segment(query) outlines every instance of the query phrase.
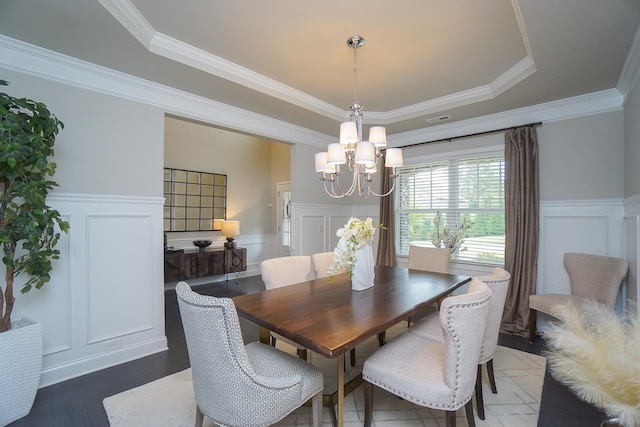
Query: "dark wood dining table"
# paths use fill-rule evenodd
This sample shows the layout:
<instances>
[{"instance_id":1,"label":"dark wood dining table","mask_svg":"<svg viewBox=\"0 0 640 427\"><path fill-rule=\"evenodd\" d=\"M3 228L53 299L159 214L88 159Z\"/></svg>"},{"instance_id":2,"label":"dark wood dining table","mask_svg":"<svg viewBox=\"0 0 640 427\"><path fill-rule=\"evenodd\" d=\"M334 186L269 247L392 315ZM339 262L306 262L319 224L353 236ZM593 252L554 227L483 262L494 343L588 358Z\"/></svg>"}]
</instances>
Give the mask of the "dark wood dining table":
<instances>
[{"instance_id":1,"label":"dark wood dining table","mask_svg":"<svg viewBox=\"0 0 640 427\"><path fill-rule=\"evenodd\" d=\"M389 328L426 308L471 280L469 276L436 273L397 267L376 266L374 286L362 291L354 291L346 274L336 275L332 281L328 278L318 279L247 295L238 296L233 298L239 315L259 325L261 341L268 342L269 331L275 332L326 358L335 358L337 362L338 382L335 402L337 406L337 426L342 427L344 418L344 354L370 338L385 332Z\"/></svg>"}]
</instances>

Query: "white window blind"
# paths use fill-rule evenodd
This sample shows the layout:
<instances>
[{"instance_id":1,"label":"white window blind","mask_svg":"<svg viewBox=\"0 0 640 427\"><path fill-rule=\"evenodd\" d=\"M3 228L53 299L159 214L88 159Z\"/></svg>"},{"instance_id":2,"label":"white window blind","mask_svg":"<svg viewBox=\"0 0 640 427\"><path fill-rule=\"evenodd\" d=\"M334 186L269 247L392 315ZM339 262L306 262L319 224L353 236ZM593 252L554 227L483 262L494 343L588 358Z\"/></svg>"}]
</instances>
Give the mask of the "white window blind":
<instances>
[{"instance_id":1,"label":"white window blind","mask_svg":"<svg viewBox=\"0 0 640 427\"><path fill-rule=\"evenodd\" d=\"M432 222L438 210L442 215L442 220L449 230L455 231L464 219L474 224L468 231L460 250L455 255L456 260L475 263L504 265L505 226L504 221L504 179L505 175L504 156L500 154L488 156L461 158L398 168L396 196L396 245L398 254L406 255L410 244L421 244L430 245L435 228Z\"/></svg>"}]
</instances>

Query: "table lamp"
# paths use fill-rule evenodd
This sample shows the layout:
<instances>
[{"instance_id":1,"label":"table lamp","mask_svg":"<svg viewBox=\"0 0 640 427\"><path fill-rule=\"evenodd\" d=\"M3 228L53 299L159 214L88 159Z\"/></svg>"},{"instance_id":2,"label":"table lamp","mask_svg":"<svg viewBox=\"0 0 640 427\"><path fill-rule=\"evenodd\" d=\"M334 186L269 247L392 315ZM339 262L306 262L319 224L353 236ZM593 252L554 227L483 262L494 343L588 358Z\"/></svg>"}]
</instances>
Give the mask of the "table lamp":
<instances>
[{"instance_id":1,"label":"table lamp","mask_svg":"<svg viewBox=\"0 0 640 427\"><path fill-rule=\"evenodd\" d=\"M236 243L233 238L239 234L239 221L223 221L221 227L221 234L226 237L227 241L224 245L225 248L236 248Z\"/></svg>"}]
</instances>

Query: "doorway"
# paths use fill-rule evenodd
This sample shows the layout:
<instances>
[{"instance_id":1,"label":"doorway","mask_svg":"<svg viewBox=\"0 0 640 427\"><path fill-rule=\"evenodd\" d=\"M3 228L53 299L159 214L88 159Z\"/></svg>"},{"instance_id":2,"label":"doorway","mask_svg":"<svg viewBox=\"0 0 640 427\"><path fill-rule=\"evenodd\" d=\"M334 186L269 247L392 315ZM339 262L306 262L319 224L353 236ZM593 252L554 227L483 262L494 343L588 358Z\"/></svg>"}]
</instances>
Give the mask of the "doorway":
<instances>
[{"instance_id":1,"label":"doorway","mask_svg":"<svg viewBox=\"0 0 640 427\"><path fill-rule=\"evenodd\" d=\"M289 256L291 253L292 234L291 223L291 190L290 181L276 182L277 196L277 201L276 224L278 248L277 251L279 256Z\"/></svg>"}]
</instances>

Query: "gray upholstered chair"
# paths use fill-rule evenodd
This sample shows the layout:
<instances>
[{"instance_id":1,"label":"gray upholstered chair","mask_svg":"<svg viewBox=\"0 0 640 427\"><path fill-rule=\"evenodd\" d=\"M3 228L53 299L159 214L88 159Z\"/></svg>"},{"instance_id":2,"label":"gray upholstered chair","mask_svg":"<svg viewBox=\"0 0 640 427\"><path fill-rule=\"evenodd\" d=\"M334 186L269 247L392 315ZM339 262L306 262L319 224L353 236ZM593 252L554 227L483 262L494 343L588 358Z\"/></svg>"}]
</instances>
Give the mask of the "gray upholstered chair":
<instances>
[{"instance_id":1,"label":"gray upholstered chair","mask_svg":"<svg viewBox=\"0 0 640 427\"><path fill-rule=\"evenodd\" d=\"M328 277L329 275L328 271L333 261L334 256L334 252L323 252L321 253L316 253L311 255L312 262L313 268L316 278L321 278ZM346 268L341 268L336 274L346 273Z\"/></svg>"},{"instance_id":2,"label":"gray upholstered chair","mask_svg":"<svg viewBox=\"0 0 640 427\"><path fill-rule=\"evenodd\" d=\"M501 268L494 268L492 275L475 277L476 280L480 280L488 286L492 293L489 303L488 315L484 333L481 352L477 370L476 387L476 401L479 419L485 420L483 401L482 378L482 366L486 365L489 380L492 392L497 394L493 365L493 359L497 346L501 321L511 276L509 272ZM416 334L439 341L443 342L443 331L437 313L434 313L417 322L409 329L409 333Z\"/></svg>"},{"instance_id":3,"label":"gray upholstered chair","mask_svg":"<svg viewBox=\"0 0 640 427\"><path fill-rule=\"evenodd\" d=\"M362 375L364 380L365 406L365 426L370 426L372 421L373 401L373 385L386 390L406 400L428 408L446 410L446 426L455 425L455 411L464 405L469 426L475 427L472 402L478 362L480 355L491 292L485 283L473 279L466 294L447 297L443 301L438 315L443 332L444 341L438 341L408 332L397 337L379 349L365 361Z\"/></svg>"},{"instance_id":4,"label":"gray upholstered chair","mask_svg":"<svg viewBox=\"0 0 640 427\"><path fill-rule=\"evenodd\" d=\"M267 290L282 287L315 279L315 274L312 267L310 256L287 256L283 257L274 258L262 261L260 265L261 276ZM307 359L307 349L304 347L276 333L271 332L271 343L274 347L278 339L296 348L300 358Z\"/></svg>"},{"instance_id":5,"label":"gray upholstered chair","mask_svg":"<svg viewBox=\"0 0 640 427\"><path fill-rule=\"evenodd\" d=\"M563 305L571 301L580 308L587 299L593 299L614 311L617 295L621 284L628 272L628 260L611 257L579 253L565 253L564 260L564 266L569 276L571 288L571 295L557 294L542 294L529 296L530 317L529 322L530 330L529 341L533 342L536 335L538 310L553 317L553 307L557 305Z\"/></svg>"},{"instance_id":6,"label":"gray upholstered chair","mask_svg":"<svg viewBox=\"0 0 640 427\"><path fill-rule=\"evenodd\" d=\"M197 406L195 427L201 427L205 416L217 424L227 426L266 426L274 424L311 399L314 426L321 426L323 379L322 372L307 362L272 347L256 342L244 345L235 305L231 299L204 296L192 291L187 283L179 282L176 289L192 372L194 393Z\"/></svg>"}]
</instances>

